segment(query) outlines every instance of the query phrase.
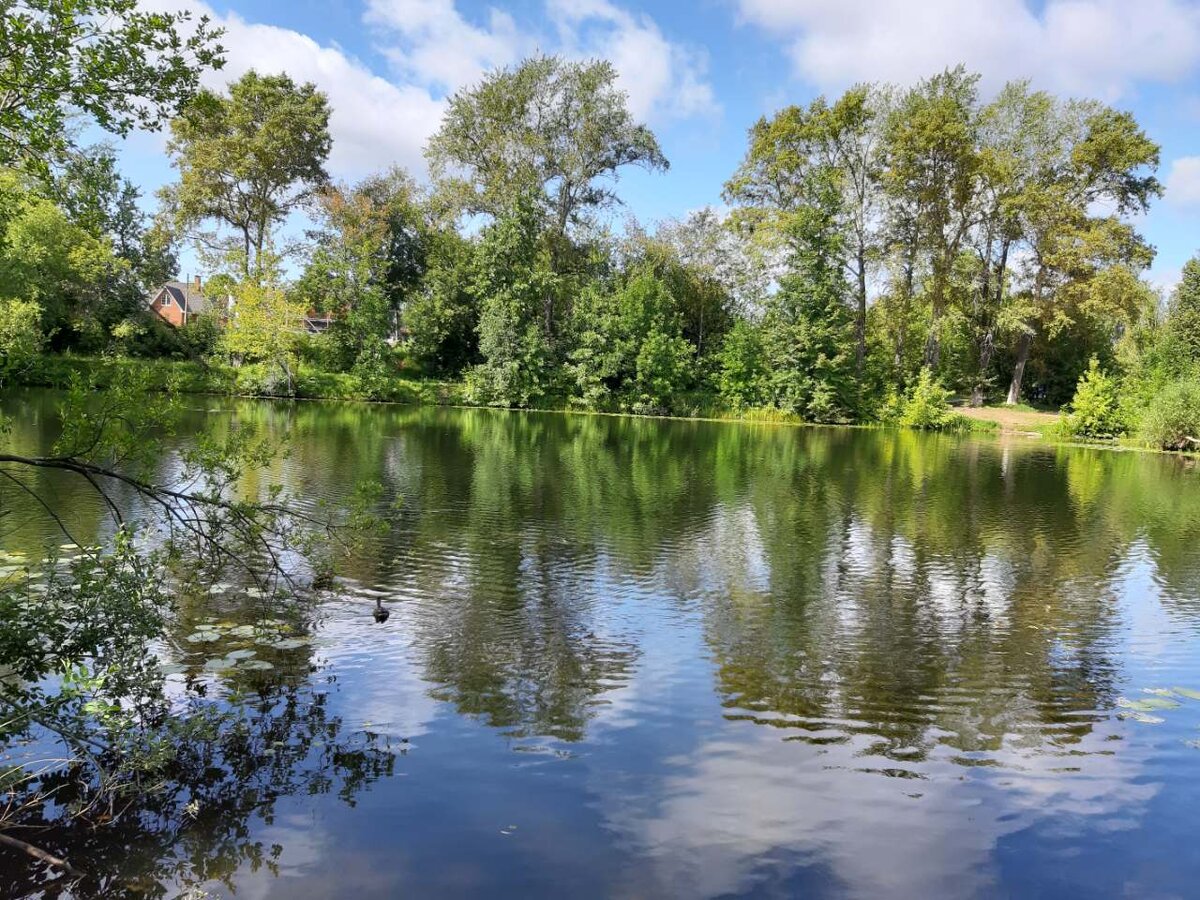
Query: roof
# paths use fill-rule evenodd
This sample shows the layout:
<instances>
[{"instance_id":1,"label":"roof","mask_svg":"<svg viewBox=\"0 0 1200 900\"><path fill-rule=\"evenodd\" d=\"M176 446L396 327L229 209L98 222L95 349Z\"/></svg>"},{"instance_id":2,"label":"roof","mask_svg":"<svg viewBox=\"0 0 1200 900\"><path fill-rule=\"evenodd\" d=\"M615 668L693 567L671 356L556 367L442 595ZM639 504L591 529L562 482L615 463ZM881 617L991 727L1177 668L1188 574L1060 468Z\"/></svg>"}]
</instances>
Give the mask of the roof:
<instances>
[{"instance_id":1,"label":"roof","mask_svg":"<svg viewBox=\"0 0 1200 900\"><path fill-rule=\"evenodd\" d=\"M151 292L148 301L152 303L164 290L168 292L181 309L189 313L199 314L208 311L209 304L202 290L193 283L188 283L177 281L167 281Z\"/></svg>"}]
</instances>

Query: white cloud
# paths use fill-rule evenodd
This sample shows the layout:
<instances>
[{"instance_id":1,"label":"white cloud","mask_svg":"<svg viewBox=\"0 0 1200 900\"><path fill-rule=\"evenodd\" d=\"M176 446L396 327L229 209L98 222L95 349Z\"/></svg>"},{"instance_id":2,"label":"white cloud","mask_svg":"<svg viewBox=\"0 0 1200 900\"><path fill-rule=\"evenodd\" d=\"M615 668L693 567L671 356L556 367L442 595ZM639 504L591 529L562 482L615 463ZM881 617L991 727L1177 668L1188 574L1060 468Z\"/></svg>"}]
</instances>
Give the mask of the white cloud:
<instances>
[{"instance_id":1,"label":"white cloud","mask_svg":"<svg viewBox=\"0 0 1200 900\"><path fill-rule=\"evenodd\" d=\"M1174 205L1184 207L1200 207L1200 156L1180 157L1173 161L1166 181L1166 200Z\"/></svg>"},{"instance_id":2,"label":"white cloud","mask_svg":"<svg viewBox=\"0 0 1200 900\"><path fill-rule=\"evenodd\" d=\"M142 5L159 9L188 8L195 16L206 15L225 31L221 41L228 53L225 68L204 74L205 85L220 89L252 68L262 73L286 73L298 81L310 81L327 94L332 109L330 128L334 140L329 166L333 175L350 178L397 163L417 173L424 172L423 147L440 122L444 104L423 87L394 83L381 77L336 46L322 45L306 34L275 26L251 23L235 13L220 15L203 3L190 2L185 5L173 0L156 0Z\"/></svg>"},{"instance_id":3,"label":"white cloud","mask_svg":"<svg viewBox=\"0 0 1200 900\"><path fill-rule=\"evenodd\" d=\"M1200 58L1200 6L1183 0L1047 0L1043 5L1022 0L738 0L742 18L785 40L798 74L823 88L836 88L862 79L906 83L961 62L982 73L990 87L1010 78L1027 77L1053 89L1114 99L1129 92L1138 81L1178 81L1194 71Z\"/></svg>"},{"instance_id":4,"label":"white cloud","mask_svg":"<svg viewBox=\"0 0 1200 900\"><path fill-rule=\"evenodd\" d=\"M606 0L546 0L545 9L551 29L545 32L538 24L522 29L510 15L492 8L482 25L467 20L452 0L367 0L366 22L377 29L381 51L403 75L440 92L451 92L474 82L486 71L511 64L534 52L560 53L573 58L603 57L612 61L619 74L619 86L629 94L630 108L636 118L653 121L711 114L719 108L705 74L706 60L701 52L669 40L650 16L630 12Z\"/></svg>"},{"instance_id":5,"label":"white cloud","mask_svg":"<svg viewBox=\"0 0 1200 900\"><path fill-rule=\"evenodd\" d=\"M646 120L661 117L683 118L714 114L720 109L711 87L705 79L706 60L700 52L667 40L650 16L633 14L605 0L547 0L547 10L557 29L564 52L577 57L597 57L609 59L620 74L620 86L627 92L631 110L635 117Z\"/></svg>"},{"instance_id":6,"label":"white cloud","mask_svg":"<svg viewBox=\"0 0 1200 900\"><path fill-rule=\"evenodd\" d=\"M512 64L533 47L532 42L520 32L511 16L496 9L490 11L486 28L471 24L458 11L453 0L367 0L366 22L380 30L385 37L401 39L406 46L385 45L381 49L399 70L432 87L451 92L475 81L488 70Z\"/></svg>"}]
</instances>

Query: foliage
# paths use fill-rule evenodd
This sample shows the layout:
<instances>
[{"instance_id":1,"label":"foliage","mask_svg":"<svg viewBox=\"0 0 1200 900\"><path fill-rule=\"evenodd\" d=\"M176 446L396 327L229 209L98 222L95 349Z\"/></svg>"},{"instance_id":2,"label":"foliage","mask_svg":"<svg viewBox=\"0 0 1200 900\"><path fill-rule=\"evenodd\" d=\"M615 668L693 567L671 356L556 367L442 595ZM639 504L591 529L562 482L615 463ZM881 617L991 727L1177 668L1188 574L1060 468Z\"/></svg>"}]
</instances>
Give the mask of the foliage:
<instances>
[{"instance_id":1,"label":"foliage","mask_svg":"<svg viewBox=\"0 0 1200 900\"><path fill-rule=\"evenodd\" d=\"M5 4L0 33L0 81L5 87L0 99L0 166L25 166L45 173L49 163L63 158L71 148L70 117L81 112L102 129L122 136L137 128L155 128L194 98L201 76L207 68L220 68L224 50L216 43L221 33L211 27L205 15L194 21L190 11L159 12L142 9L135 0L13 0Z\"/></svg>"},{"instance_id":2,"label":"foliage","mask_svg":"<svg viewBox=\"0 0 1200 900\"><path fill-rule=\"evenodd\" d=\"M108 275L123 267L114 257L107 239L97 238L72 221L60 207L15 172L0 170L0 195L5 203L0 215L0 295L37 303L42 311L42 332L48 336L78 325L99 302Z\"/></svg>"},{"instance_id":3,"label":"foliage","mask_svg":"<svg viewBox=\"0 0 1200 900\"><path fill-rule=\"evenodd\" d=\"M721 398L736 408L754 407L763 404L768 376L761 332L755 325L740 318L727 334L719 354L719 369L717 377L717 385Z\"/></svg>"},{"instance_id":4,"label":"foliage","mask_svg":"<svg viewBox=\"0 0 1200 900\"><path fill-rule=\"evenodd\" d=\"M235 259L241 277L263 278L267 269L263 252L271 245L271 229L292 211L313 197L329 180L324 167L332 145L328 127L330 110L325 96L310 83L298 85L287 75L260 75L252 69L229 86L227 95L202 90L172 123L168 150L180 176L179 182L164 189L160 195L174 226L189 232L208 220L233 229L237 238L231 242L212 232L197 232L197 239L220 261Z\"/></svg>"},{"instance_id":5,"label":"foliage","mask_svg":"<svg viewBox=\"0 0 1200 900\"><path fill-rule=\"evenodd\" d=\"M233 295L234 304L220 339L221 350L239 362L245 361L265 363L268 370L284 380L280 384L269 380L263 393L294 395L298 345L305 332L306 310L281 288L271 284L262 285L247 281L237 287Z\"/></svg>"},{"instance_id":6,"label":"foliage","mask_svg":"<svg viewBox=\"0 0 1200 900\"><path fill-rule=\"evenodd\" d=\"M1140 431L1142 438L1147 442L1164 450L1200 450L1200 379L1191 379L1171 383L1162 389L1145 410L1141 418Z\"/></svg>"},{"instance_id":7,"label":"foliage","mask_svg":"<svg viewBox=\"0 0 1200 900\"><path fill-rule=\"evenodd\" d=\"M616 87L617 70L607 61L576 62L553 56L535 56L512 68L492 72L476 85L458 92L451 99L441 127L429 143L428 158L444 194L456 207L497 217L507 214L514 196L532 197L538 216L560 237L595 210L614 204L618 197L605 180L613 179L621 168L632 165L652 170L664 170L668 165L650 129L633 121L623 92Z\"/></svg>"},{"instance_id":8,"label":"foliage","mask_svg":"<svg viewBox=\"0 0 1200 900\"><path fill-rule=\"evenodd\" d=\"M811 204L797 210L789 222L790 270L777 291L766 302L762 328L768 374L767 400L778 407L818 422L846 421L851 417L855 404L855 357L852 313L847 303L847 291L842 260L845 249L836 223L841 202L833 179L827 174L815 176L811 189Z\"/></svg>"},{"instance_id":9,"label":"foliage","mask_svg":"<svg viewBox=\"0 0 1200 900\"><path fill-rule=\"evenodd\" d=\"M42 312L40 306L33 300L6 299L0 298L0 387L25 374L36 361L45 343L45 336L41 328Z\"/></svg>"},{"instance_id":10,"label":"foliage","mask_svg":"<svg viewBox=\"0 0 1200 900\"><path fill-rule=\"evenodd\" d=\"M527 198L519 198L515 207L489 226L480 240L473 263L472 292L480 298L479 347L483 360L469 375L469 392L477 402L506 406L529 406L548 390L553 375L554 337L552 330L562 283L551 269L535 207Z\"/></svg>"},{"instance_id":11,"label":"foliage","mask_svg":"<svg viewBox=\"0 0 1200 900\"><path fill-rule=\"evenodd\" d=\"M676 300L662 281L643 268L611 293L598 286L585 291L577 300L573 308L575 344L566 370L574 385L574 395L578 402L588 408L606 408L612 403L641 412L655 411L667 408L673 395L683 390L690 379L695 347L682 336Z\"/></svg>"},{"instance_id":12,"label":"foliage","mask_svg":"<svg viewBox=\"0 0 1200 900\"><path fill-rule=\"evenodd\" d=\"M370 178L355 186L330 186L317 197L321 229L310 234L316 242L308 265L295 290L313 308L335 315L329 334L340 368L378 366L383 342L396 338L401 310L416 291L425 274L431 235L414 183L402 170L396 169Z\"/></svg>"},{"instance_id":13,"label":"foliage","mask_svg":"<svg viewBox=\"0 0 1200 900\"><path fill-rule=\"evenodd\" d=\"M1112 438L1126 430L1120 413L1117 381L1100 368L1099 361L1093 356L1088 370L1080 379L1065 422L1066 429L1070 434L1092 438Z\"/></svg>"},{"instance_id":14,"label":"foliage","mask_svg":"<svg viewBox=\"0 0 1200 900\"><path fill-rule=\"evenodd\" d=\"M959 427L962 417L954 413L949 403L951 395L934 377L928 368L923 368L916 381L902 399L889 404L890 408L885 416L901 426L922 430L944 430Z\"/></svg>"}]
</instances>

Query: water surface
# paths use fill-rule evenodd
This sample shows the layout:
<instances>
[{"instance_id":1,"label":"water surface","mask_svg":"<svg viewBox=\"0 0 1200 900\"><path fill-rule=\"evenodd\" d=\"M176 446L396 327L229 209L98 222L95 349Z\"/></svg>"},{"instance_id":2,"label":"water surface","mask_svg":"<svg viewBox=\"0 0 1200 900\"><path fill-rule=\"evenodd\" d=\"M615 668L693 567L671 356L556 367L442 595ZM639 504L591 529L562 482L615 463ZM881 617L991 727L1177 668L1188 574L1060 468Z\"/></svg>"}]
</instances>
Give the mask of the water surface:
<instances>
[{"instance_id":1,"label":"water surface","mask_svg":"<svg viewBox=\"0 0 1200 900\"><path fill-rule=\"evenodd\" d=\"M320 609L313 644L290 651L265 679L287 682L254 708L265 737L247 747L247 769L213 800L219 814L173 824L165 837L96 835L86 849L109 891L133 884L146 895L172 896L193 885L221 898L428 897L1191 897L1200 881L1200 702L1175 693L1176 707L1130 718L1130 705L1169 688L1200 692L1200 470L1183 458L910 433L351 405L235 403L196 397L193 428L248 425L288 436L291 452L273 474L310 503L346 497L359 480L375 479L400 503L389 534L353 565L340 595ZM44 451L55 435L53 395L23 394L8 402L17 448ZM63 540L11 491L4 492L3 546L35 554ZM97 499L69 482L39 474L73 528L90 541L109 528ZM180 638L172 658L216 694L239 687L236 677L202 673L204 654ZM28 890L17 860L1 856L0 893ZM382 626L369 615L378 596L393 612Z\"/></svg>"}]
</instances>

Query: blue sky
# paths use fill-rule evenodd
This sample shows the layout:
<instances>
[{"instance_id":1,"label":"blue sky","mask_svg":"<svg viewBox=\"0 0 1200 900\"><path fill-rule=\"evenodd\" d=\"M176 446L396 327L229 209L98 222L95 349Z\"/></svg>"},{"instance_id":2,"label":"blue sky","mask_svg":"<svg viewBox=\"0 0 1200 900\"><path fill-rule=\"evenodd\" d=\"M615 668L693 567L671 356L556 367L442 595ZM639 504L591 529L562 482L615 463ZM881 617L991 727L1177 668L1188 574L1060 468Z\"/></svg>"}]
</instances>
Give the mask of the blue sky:
<instances>
[{"instance_id":1,"label":"blue sky","mask_svg":"<svg viewBox=\"0 0 1200 900\"><path fill-rule=\"evenodd\" d=\"M666 175L627 174L619 186L629 212L646 223L720 202L720 189L744 152L746 130L761 114L866 80L906 84L960 61L982 74L985 92L1017 77L1062 94L1095 97L1132 111L1163 150L1159 176L1168 187L1142 225L1159 254L1150 278L1171 286L1183 262L1200 246L1200 0L596 0L376 0L267 2L263 0L144 0L147 6L191 9L227 28L228 65L205 79L215 88L252 67L315 82L331 96L335 145L330 167L333 176L349 180L396 162L423 178L422 147L437 125L445 96L493 67L508 65L537 50L581 57L602 56L613 60L635 113L654 129L672 166ZM148 194L171 177L160 135L138 135L124 143L124 169Z\"/></svg>"}]
</instances>

